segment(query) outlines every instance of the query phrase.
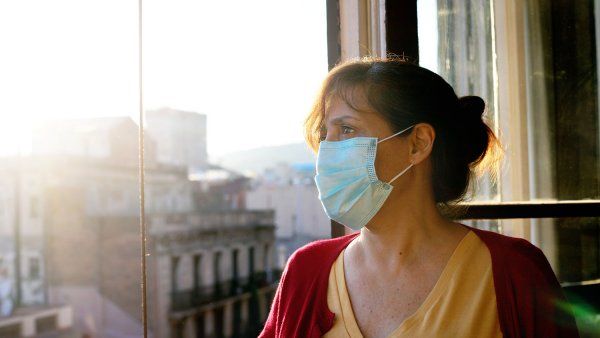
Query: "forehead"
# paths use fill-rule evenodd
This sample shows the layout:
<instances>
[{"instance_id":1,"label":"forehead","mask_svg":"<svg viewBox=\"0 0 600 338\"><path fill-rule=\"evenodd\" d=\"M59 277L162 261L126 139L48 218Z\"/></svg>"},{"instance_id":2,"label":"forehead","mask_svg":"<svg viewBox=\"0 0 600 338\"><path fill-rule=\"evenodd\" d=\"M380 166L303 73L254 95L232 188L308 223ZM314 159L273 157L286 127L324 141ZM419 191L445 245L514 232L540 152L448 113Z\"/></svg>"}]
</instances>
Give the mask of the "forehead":
<instances>
[{"instance_id":1,"label":"forehead","mask_svg":"<svg viewBox=\"0 0 600 338\"><path fill-rule=\"evenodd\" d=\"M335 94L329 96L325 103L325 110L321 127L326 129L328 125L332 125L344 122L348 122L355 127L358 127L370 130L380 131L384 134L389 132L392 128L388 120L382 115L370 106L365 96L361 93L351 97L347 95L344 96ZM353 91L356 93L360 91Z\"/></svg>"},{"instance_id":2,"label":"forehead","mask_svg":"<svg viewBox=\"0 0 600 338\"><path fill-rule=\"evenodd\" d=\"M325 109L324 117L325 121L330 120L336 117L343 115L347 115L354 116L358 117L359 112L355 110L344 100L338 96L334 96L329 99L326 104Z\"/></svg>"},{"instance_id":3,"label":"forehead","mask_svg":"<svg viewBox=\"0 0 600 338\"><path fill-rule=\"evenodd\" d=\"M328 121L341 116L349 116L358 119L368 119L371 115L375 115L377 114L372 114L374 111L369 105L364 95L358 93L358 91L354 91L355 95L342 95L338 93L331 94L327 99L325 103L324 121Z\"/></svg>"}]
</instances>

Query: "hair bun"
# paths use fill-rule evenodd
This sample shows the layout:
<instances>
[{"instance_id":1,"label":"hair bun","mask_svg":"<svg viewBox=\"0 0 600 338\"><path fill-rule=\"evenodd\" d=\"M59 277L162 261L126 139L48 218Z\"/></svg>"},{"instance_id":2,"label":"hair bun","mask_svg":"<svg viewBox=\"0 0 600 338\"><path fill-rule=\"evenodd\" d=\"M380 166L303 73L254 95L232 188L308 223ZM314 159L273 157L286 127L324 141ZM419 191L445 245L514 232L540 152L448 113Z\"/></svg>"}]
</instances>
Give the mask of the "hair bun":
<instances>
[{"instance_id":1,"label":"hair bun","mask_svg":"<svg viewBox=\"0 0 600 338\"><path fill-rule=\"evenodd\" d=\"M459 107L459 113L468 115L465 117L471 120L480 119L485 109L485 102L481 97L477 96L463 96L458 99Z\"/></svg>"},{"instance_id":2,"label":"hair bun","mask_svg":"<svg viewBox=\"0 0 600 338\"><path fill-rule=\"evenodd\" d=\"M456 121L458 124L458 135L460 147L460 152L465 162L470 164L479 162L485 155L489 140L489 134L490 130L483 120L482 116L485 110L485 102L480 96L463 96L458 99L458 117Z\"/></svg>"}]
</instances>

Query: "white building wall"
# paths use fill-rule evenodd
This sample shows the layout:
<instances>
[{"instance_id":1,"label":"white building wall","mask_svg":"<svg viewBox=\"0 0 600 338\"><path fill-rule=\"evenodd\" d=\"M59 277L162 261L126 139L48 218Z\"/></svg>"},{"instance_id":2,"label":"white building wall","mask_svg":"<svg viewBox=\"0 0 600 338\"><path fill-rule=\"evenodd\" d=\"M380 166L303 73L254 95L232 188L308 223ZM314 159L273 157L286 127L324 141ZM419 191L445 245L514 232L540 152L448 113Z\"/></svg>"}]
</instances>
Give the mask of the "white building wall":
<instances>
[{"instance_id":1,"label":"white building wall","mask_svg":"<svg viewBox=\"0 0 600 338\"><path fill-rule=\"evenodd\" d=\"M325 238L330 236L330 221L324 211L320 201L318 199L318 192L315 185L294 185L274 186L262 185L247 193L247 208L250 210L275 209L276 239L289 238L299 235L315 238Z\"/></svg>"},{"instance_id":2,"label":"white building wall","mask_svg":"<svg viewBox=\"0 0 600 338\"><path fill-rule=\"evenodd\" d=\"M44 304L45 296L43 282L44 278L43 251L43 215L44 211L43 198L43 177L30 175L25 172L21 172L18 184L14 176L7 173L0 174L0 268L5 268L11 283L15 283L15 222L17 222L17 198L16 189L19 188L19 213L18 222L20 237L21 259L21 303L27 305ZM39 265L39 274L35 276L30 275L30 258L37 258ZM15 297L17 288L13 284L12 291Z\"/></svg>"},{"instance_id":3,"label":"white building wall","mask_svg":"<svg viewBox=\"0 0 600 338\"><path fill-rule=\"evenodd\" d=\"M198 113L181 111L173 109L166 108L147 112L145 116L146 120L145 125L149 135L156 141L157 147L157 156L158 162L187 167L192 170L196 169L205 168L207 163L206 132L206 116Z\"/></svg>"},{"instance_id":4,"label":"white building wall","mask_svg":"<svg viewBox=\"0 0 600 338\"><path fill-rule=\"evenodd\" d=\"M92 337L139 337L142 333L142 327L138 319L132 316L105 297L95 287L75 286L65 286L63 287L54 287L49 290L50 303L55 304L69 304L73 309L74 316L73 321L73 328L84 335L87 334Z\"/></svg>"}]
</instances>

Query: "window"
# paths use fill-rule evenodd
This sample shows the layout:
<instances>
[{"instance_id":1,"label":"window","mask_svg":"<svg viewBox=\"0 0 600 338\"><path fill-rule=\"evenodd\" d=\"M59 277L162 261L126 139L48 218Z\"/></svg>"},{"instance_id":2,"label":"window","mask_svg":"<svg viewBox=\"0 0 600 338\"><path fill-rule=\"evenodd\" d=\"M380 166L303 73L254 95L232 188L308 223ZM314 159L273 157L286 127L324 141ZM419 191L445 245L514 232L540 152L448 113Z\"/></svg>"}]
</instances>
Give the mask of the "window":
<instances>
[{"instance_id":1,"label":"window","mask_svg":"<svg viewBox=\"0 0 600 338\"><path fill-rule=\"evenodd\" d=\"M73 323L58 329L93 336L183 336L256 336L261 329L280 274L290 254L306 243L326 236L331 224L321 208L313 181L315 156L304 145L301 124L329 67L351 57L392 53L415 58L450 81L460 94L476 93L488 102L488 117L509 150L498 185L486 175L474 184L477 205L471 208L468 223L530 240L544 250L563 283L600 278L599 175L600 132L598 76L599 7L596 1L508 0L322 1L158 1L37 0L0 3L0 89L0 200L0 256L5 257L2 268L13 291L15 306L34 311L40 302L50 308L65 303L75 316ZM344 233L343 227L332 225L333 236ZM140 316L139 303L145 302L145 312ZM147 237L140 240L140 223Z\"/></svg>"},{"instance_id":2,"label":"window","mask_svg":"<svg viewBox=\"0 0 600 338\"><path fill-rule=\"evenodd\" d=\"M171 269L170 273L171 283L171 288L172 292L175 292L179 290L179 286L180 262L180 258L178 257L171 257Z\"/></svg>"},{"instance_id":3,"label":"window","mask_svg":"<svg viewBox=\"0 0 600 338\"><path fill-rule=\"evenodd\" d=\"M365 36L385 36L386 52L418 60L420 64L441 74L457 89L459 95L473 93L487 99L487 113L503 143L509 149L498 184L494 185L485 177L474 184L476 196L463 221L472 225L527 239L543 250L565 288L586 300L594 302L598 283L580 281L598 277L598 221L600 206L598 182L599 124L597 101L597 46L599 7L596 2L581 3L546 1L485 0L479 1L420 0L385 4L385 26L375 20L359 23L362 16L370 16L373 12L339 8L339 15L332 14L329 18L329 50L337 52L335 60L370 54L381 55L381 51L366 41L367 51L355 51L349 55L338 51L350 48L344 42L344 33L366 31ZM577 318L582 333L598 332L594 317ZM332 236L340 236L348 231L332 221ZM560 121L560 114L571 117L568 122ZM569 100L578 100L577 104L569 105Z\"/></svg>"},{"instance_id":4,"label":"window","mask_svg":"<svg viewBox=\"0 0 600 338\"><path fill-rule=\"evenodd\" d=\"M252 278L255 272L255 248L253 247L249 247L248 250L248 260L249 274L251 277Z\"/></svg>"},{"instance_id":5,"label":"window","mask_svg":"<svg viewBox=\"0 0 600 338\"><path fill-rule=\"evenodd\" d=\"M39 258L35 257L30 257L29 260L29 278L32 279L39 279L40 277L40 263Z\"/></svg>"},{"instance_id":6,"label":"window","mask_svg":"<svg viewBox=\"0 0 600 338\"><path fill-rule=\"evenodd\" d=\"M474 94L482 97L486 103L486 111L484 116L491 124L496 134L500 134L496 105L498 97L495 88L497 81L496 70L494 64L495 47L493 37L494 31L492 15L492 1L451 1L419 0L417 9L419 20L419 36L424 38L419 39L419 64L439 74L452 85L458 96ZM470 190L475 192L473 201L501 201L500 189L488 174L476 180ZM502 225L495 220L481 220L473 223L478 227L496 231L501 231Z\"/></svg>"},{"instance_id":7,"label":"window","mask_svg":"<svg viewBox=\"0 0 600 338\"><path fill-rule=\"evenodd\" d=\"M239 279L238 262L239 251L238 249L234 249L232 252L232 277L234 281L237 281L238 277Z\"/></svg>"},{"instance_id":8,"label":"window","mask_svg":"<svg viewBox=\"0 0 600 338\"><path fill-rule=\"evenodd\" d=\"M30 217L33 218L37 218L38 216L39 210L38 199L34 196L33 195L30 199Z\"/></svg>"},{"instance_id":9,"label":"window","mask_svg":"<svg viewBox=\"0 0 600 338\"><path fill-rule=\"evenodd\" d=\"M68 330L91 336L142 336L146 331L155 337L188 336L193 331L198 336L256 336L268 309L258 304L268 304L281 269L270 270L271 278L266 282L261 245L293 241L293 248L323 235L283 238L275 234L276 218L295 206L281 202L291 193L288 182L298 182L312 170L313 154L304 146L301 123L327 70L325 4L284 3L272 0L256 2L114 1L35 0L25 3L0 3L0 43L7 52L0 54L0 106L0 175L1 199L7 203L0 219L0 254L7 259L5 263L17 307L33 307L41 302L50 307L65 303L75 316ZM146 227L146 241L140 241L140 223ZM145 299L146 317L140 315L140 303ZM320 227L327 228L329 223L320 218ZM140 274L140 262L146 272L144 280ZM306 221L297 228L316 226ZM143 154L138 146L143 135Z\"/></svg>"},{"instance_id":10,"label":"window","mask_svg":"<svg viewBox=\"0 0 600 338\"><path fill-rule=\"evenodd\" d=\"M202 274L203 276L202 269L202 255L198 254L199 255L194 255L193 271L194 281L193 285L196 290L202 286Z\"/></svg>"},{"instance_id":11,"label":"window","mask_svg":"<svg viewBox=\"0 0 600 338\"><path fill-rule=\"evenodd\" d=\"M526 97L527 125L529 156L531 164L529 182L532 198L541 199L570 200L596 199L600 197L599 177L600 133L598 71L598 33L600 25L591 13L598 12L597 2L583 2L575 4L562 4L549 1L526 1L523 10L524 44ZM549 231L554 231L558 255L558 274L565 281L576 281L600 278L600 260L597 253L600 245L599 229L600 217L584 219L562 219L539 221L539 236L547 236Z\"/></svg>"},{"instance_id":12,"label":"window","mask_svg":"<svg viewBox=\"0 0 600 338\"><path fill-rule=\"evenodd\" d=\"M222 272L221 265L221 259L222 253L220 252L215 252L214 255L213 267L214 283L215 286L220 287L220 283L221 283L223 279L221 275L221 270Z\"/></svg>"},{"instance_id":13,"label":"window","mask_svg":"<svg viewBox=\"0 0 600 338\"><path fill-rule=\"evenodd\" d=\"M142 335L142 322L134 324L126 331L114 321L105 321L113 312L101 304L112 304L119 309L120 318L140 318L140 307L127 304L141 304L140 268L138 144L137 101L137 48L137 3L62 0L34 1L26 2L1 2L0 7L0 43L4 51L0 56L0 106L4 107L0 113L0 179L3 195L10 203L0 220L0 255L4 256L8 283L10 288L13 308L34 318L42 318L37 325L26 325L32 329L52 329L43 317L50 313L73 314L74 320L58 320L55 328L67 335L105 336L123 334ZM112 189L118 190L121 201L112 204ZM163 271L168 278L170 269Z\"/></svg>"},{"instance_id":14,"label":"window","mask_svg":"<svg viewBox=\"0 0 600 338\"><path fill-rule=\"evenodd\" d=\"M461 95L472 93L484 97L489 105L487 111L508 150L498 188L491 186L486 179L478 182L478 199L497 201L547 201L598 199L600 195L598 183L599 150L599 129L596 38L593 33L598 26L591 15L595 7L593 1L585 4L557 3L550 1L476 1L472 2L419 0L420 31L425 34L429 30L428 39L419 39L421 58L425 66L439 73L450 81ZM570 281L598 278L598 225L599 218L543 218L504 220L498 221L498 230L508 234L527 238L543 249L561 280Z\"/></svg>"}]
</instances>

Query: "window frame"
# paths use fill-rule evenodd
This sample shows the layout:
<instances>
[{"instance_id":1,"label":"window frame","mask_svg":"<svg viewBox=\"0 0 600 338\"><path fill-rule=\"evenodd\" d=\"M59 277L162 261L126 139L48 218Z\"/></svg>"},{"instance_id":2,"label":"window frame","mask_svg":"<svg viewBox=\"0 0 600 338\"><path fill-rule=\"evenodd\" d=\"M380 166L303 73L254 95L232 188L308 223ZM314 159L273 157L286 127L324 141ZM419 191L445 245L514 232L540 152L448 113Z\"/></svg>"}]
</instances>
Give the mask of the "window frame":
<instances>
[{"instance_id":1,"label":"window frame","mask_svg":"<svg viewBox=\"0 0 600 338\"><path fill-rule=\"evenodd\" d=\"M508 160L518 165L511 166L502 178L511 184L510 188L511 196L502 196L516 200L511 202L487 203L461 203L457 205L467 207L465 213L457 219L464 220L487 219L506 219L519 220L519 236L531 241L531 219L577 217L600 217L600 199L583 200L539 201L529 199L528 182L523 181L529 176L522 173L527 156L526 114L515 114L514 111L527 111L526 93L521 90L525 83L523 37L520 33L523 29L523 12L518 0L494 1L493 16L497 49L497 69L499 78L498 99L508 103L497 108L503 118L498 121L503 133L508 133L507 142L516 146L517 151L510 152ZM340 7L340 0L327 0L327 24L329 69L333 68L339 61L358 56L373 55L385 56L386 53L408 56L418 60L417 0L397 2L381 0L355 0L344 2L345 6ZM369 31L369 34L354 34L359 36L381 36L385 41L378 49L368 44L369 48L363 52L354 50L355 55L349 55L344 48L342 35L350 34L344 30L352 32ZM386 20L372 21L360 20L362 8L374 8L380 8L379 16ZM350 229L332 220L331 225L331 237L335 238L350 233ZM519 130L511 134L510 130Z\"/></svg>"}]
</instances>

